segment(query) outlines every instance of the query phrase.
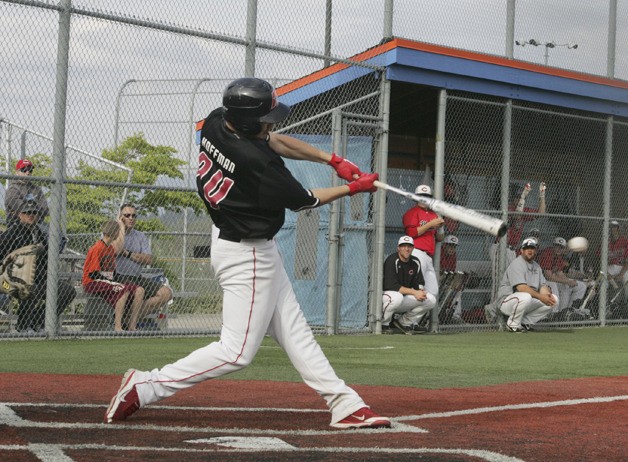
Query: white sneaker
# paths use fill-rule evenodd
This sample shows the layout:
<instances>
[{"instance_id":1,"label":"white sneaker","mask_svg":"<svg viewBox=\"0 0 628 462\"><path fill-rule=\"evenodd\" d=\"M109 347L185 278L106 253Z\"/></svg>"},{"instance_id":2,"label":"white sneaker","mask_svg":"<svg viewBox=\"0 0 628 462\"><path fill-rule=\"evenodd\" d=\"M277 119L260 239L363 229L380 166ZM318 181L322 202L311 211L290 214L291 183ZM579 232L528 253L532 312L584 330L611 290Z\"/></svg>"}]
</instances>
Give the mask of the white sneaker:
<instances>
[{"instance_id":1,"label":"white sneaker","mask_svg":"<svg viewBox=\"0 0 628 462\"><path fill-rule=\"evenodd\" d=\"M174 302L174 291L169 283L169 282L168 278L164 276L164 286L170 289L171 293L171 298L168 300L167 305L168 306L172 305Z\"/></svg>"}]
</instances>

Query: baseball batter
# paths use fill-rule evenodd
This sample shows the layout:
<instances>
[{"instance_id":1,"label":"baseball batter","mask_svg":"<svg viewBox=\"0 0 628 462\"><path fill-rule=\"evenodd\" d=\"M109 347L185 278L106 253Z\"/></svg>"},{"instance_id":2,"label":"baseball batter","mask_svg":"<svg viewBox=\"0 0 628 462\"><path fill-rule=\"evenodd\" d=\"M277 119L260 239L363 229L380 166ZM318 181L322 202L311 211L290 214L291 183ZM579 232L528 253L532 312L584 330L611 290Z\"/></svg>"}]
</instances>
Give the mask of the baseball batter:
<instances>
[{"instance_id":1,"label":"baseball batter","mask_svg":"<svg viewBox=\"0 0 628 462\"><path fill-rule=\"evenodd\" d=\"M248 365L254 358L266 333L272 336L285 351L305 382L325 399L331 412L331 426L337 428L390 427L390 420L371 411L358 394L338 378L314 337L299 306L274 239L284 221L285 209L296 211L319 206L348 195L375 191L373 184L379 175L362 173L357 166L342 158L325 152L297 139L270 132L274 123L285 120L291 108L277 101L274 89L268 82L255 78L242 78L229 83L223 95L223 107L215 110L200 124L200 148L197 181L198 190L214 223L210 262L224 292L223 307L223 325L219 341L212 343L169 365L147 372L130 369L126 374L105 415L105 422L124 420L140 408L170 396L197 383L236 371ZM285 167L282 157L330 164L350 184L306 191Z\"/></svg>"},{"instance_id":2,"label":"baseball batter","mask_svg":"<svg viewBox=\"0 0 628 462\"><path fill-rule=\"evenodd\" d=\"M412 255L418 258L420 262L422 271L425 281L425 290L437 299L439 290L438 280L433 263L436 241L441 241L444 236L442 229L444 222L442 218L422 204L417 203L417 205L408 210L403 217L403 223L406 235L412 237L414 241L414 248ZM431 188L427 185L421 185L416 188L415 193L420 196L432 197Z\"/></svg>"}]
</instances>

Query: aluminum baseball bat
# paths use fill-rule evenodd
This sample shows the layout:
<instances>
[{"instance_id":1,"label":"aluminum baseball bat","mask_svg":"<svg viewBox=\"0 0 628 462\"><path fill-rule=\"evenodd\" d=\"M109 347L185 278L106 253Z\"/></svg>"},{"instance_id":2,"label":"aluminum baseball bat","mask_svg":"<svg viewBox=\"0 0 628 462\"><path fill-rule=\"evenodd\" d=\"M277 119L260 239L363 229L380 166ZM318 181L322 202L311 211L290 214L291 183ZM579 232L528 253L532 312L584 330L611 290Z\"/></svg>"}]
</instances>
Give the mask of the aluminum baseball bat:
<instances>
[{"instance_id":1,"label":"aluminum baseball bat","mask_svg":"<svg viewBox=\"0 0 628 462\"><path fill-rule=\"evenodd\" d=\"M506 233L508 226L505 222L497 218L489 216L474 210L433 198L417 195L376 180L373 184L378 188L387 190L403 196L423 205L435 212L442 215L486 232L492 235L500 237Z\"/></svg>"}]
</instances>

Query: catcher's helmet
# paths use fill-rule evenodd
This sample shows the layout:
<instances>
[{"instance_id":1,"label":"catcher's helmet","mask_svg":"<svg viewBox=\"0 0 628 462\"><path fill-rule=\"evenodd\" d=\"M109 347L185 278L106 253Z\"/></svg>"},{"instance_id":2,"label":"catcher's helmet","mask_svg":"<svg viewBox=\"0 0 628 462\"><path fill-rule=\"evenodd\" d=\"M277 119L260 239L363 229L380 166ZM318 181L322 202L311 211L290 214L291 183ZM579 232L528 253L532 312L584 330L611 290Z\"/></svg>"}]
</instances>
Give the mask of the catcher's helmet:
<instances>
[{"instance_id":1,"label":"catcher's helmet","mask_svg":"<svg viewBox=\"0 0 628 462\"><path fill-rule=\"evenodd\" d=\"M261 130L261 123L277 123L285 119L290 114L290 107L277 101L276 93L272 85L260 78L242 78L229 83L223 93L224 119L231 123L237 130L247 135L257 135Z\"/></svg>"}]
</instances>

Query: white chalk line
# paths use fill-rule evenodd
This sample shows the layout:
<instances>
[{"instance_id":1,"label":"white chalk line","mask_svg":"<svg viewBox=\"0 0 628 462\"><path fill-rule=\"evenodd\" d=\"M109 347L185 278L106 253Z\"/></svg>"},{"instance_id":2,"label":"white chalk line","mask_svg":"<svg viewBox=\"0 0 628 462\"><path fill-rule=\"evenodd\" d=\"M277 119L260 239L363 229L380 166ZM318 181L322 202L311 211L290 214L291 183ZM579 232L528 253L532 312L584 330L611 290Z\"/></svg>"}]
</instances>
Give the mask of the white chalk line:
<instances>
[{"instance_id":1,"label":"white chalk line","mask_svg":"<svg viewBox=\"0 0 628 462\"><path fill-rule=\"evenodd\" d=\"M413 416L400 416L394 420L400 421L439 418L468 415L505 411L555 407L564 406L571 406L583 404L592 404L628 400L628 395L618 395L620 396L599 397L565 400L549 402L528 403L478 408L454 411L415 415Z\"/></svg>"},{"instance_id":2,"label":"white chalk line","mask_svg":"<svg viewBox=\"0 0 628 462\"><path fill-rule=\"evenodd\" d=\"M359 433L369 433L374 431L388 433L426 433L426 430L415 426L393 421L392 429L357 429L348 431L335 429L317 430L291 430L259 429L212 427L165 426L150 424L131 424L117 423L113 424L93 423L37 422L21 419L10 407L98 408L105 410L105 406L89 404L33 403L0 403L0 425L23 428L90 429L126 429L150 431L200 433L207 434L228 432L241 435L253 434L276 435L301 435L308 436ZM150 409L175 410L208 410L223 411L228 410L238 412L261 412L261 409L241 408L209 408L170 406L151 406ZM299 412L309 412L313 413L328 412L317 409L298 409ZM290 412L284 409L263 408L270 412L281 411Z\"/></svg>"},{"instance_id":3,"label":"white chalk line","mask_svg":"<svg viewBox=\"0 0 628 462\"><path fill-rule=\"evenodd\" d=\"M55 450L49 450L51 458L46 458L43 450L37 454L42 462L61 462L61 459L52 458L57 450L94 450L113 451L136 452L140 451L153 452L186 453L200 453L204 454L215 453L253 453L262 451L269 452L320 453L391 454L438 454L465 455L480 458L488 462L525 462L521 459L485 450L466 449L458 448L405 448L357 447L313 447L301 448L293 447L289 449L283 448L267 448L235 449L231 448L219 449L203 448L205 449L163 447L117 446L112 446L100 444L78 444L74 445L57 444L51 445ZM32 445L25 446L13 445L0 445L0 450L18 450L29 449ZM61 452L64 461L73 461Z\"/></svg>"},{"instance_id":4,"label":"white chalk line","mask_svg":"<svg viewBox=\"0 0 628 462\"><path fill-rule=\"evenodd\" d=\"M401 432L424 433L426 430L400 423L404 421L469 415L493 412L592 404L628 400L628 395L613 396L508 405L408 416L400 416L392 419L393 425L391 429L337 430L300 430L292 431L278 430L205 428L149 425L63 423L51 423L26 421L18 416L10 407L35 407L104 408L104 405L86 404L34 403L0 403L0 425L20 427L94 429L104 428L196 433L228 433L238 435L254 434L311 436L341 434L378 433L397 433ZM214 444L230 447L227 449L207 449L113 446L94 444L81 444L77 445L57 444L0 445L0 450L27 450L33 453L43 462L68 462L73 461L62 451L86 449L96 450L206 453L211 452L258 452L263 449L258 446L254 448L241 447L233 448L223 442ZM335 448L299 448L274 443L263 448L264 451L287 452L324 452L410 454L440 454L463 455L477 457L490 462L524 462L520 459L485 450L432 448L351 448L347 447ZM253 412L264 410L275 412L328 412L320 409L253 408L238 408L163 406L151 406L151 408L170 410L205 410ZM203 439L189 442L204 443Z\"/></svg>"}]
</instances>

